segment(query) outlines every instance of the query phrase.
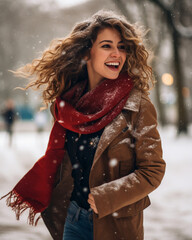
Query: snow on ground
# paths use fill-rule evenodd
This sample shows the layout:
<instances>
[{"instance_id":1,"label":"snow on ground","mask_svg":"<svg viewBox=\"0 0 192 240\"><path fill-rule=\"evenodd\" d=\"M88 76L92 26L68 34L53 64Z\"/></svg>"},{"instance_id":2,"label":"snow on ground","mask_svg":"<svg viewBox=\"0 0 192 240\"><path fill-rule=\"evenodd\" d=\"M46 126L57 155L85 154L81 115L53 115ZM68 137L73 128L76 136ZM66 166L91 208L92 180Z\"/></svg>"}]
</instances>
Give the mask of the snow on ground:
<instances>
[{"instance_id":1,"label":"snow on ground","mask_svg":"<svg viewBox=\"0 0 192 240\"><path fill-rule=\"evenodd\" d=\"M162 140L165 161L167 165L166 169L166 173L161 185L157 190L150 194L152 205L145 212L145 240L192 240L192 186L191 188L192 180L192 176L191 172L192 168L192 156L191 152L192 146L192 132L190 132L190 136L182 136L176 137L176 131L173 127L169 127L160 131Z\"/></svg>"},{"instance_id":2,"label":"snow on ground","mask_svg":"<svg viewBox=\"0 0 192 240\"><path fill-rule=\"evenodd\" d=\"M40 133L40 134L31 132L29 133L25 132L19 133L14 134L12 147L8 147L8 137L5 132L1 132L0 135L0 196L2 196L12 189L17 182L33 165L35 160L37 160L40 156L44 154L46 147L48 139L48 133ZM0 200L0 240L12 240L16 239L23 240L50 240L52 239L49 234L41 219L36 227L29 226L26 222L27 217L27 213L22 214L20 222L16 220L15 213L9 208L5 204L5 200Z\"/></svg>"},{"instance_id":3,"label":"snow on ground","mask_svg":"<svg viewBox=\"0 0 192 240\"><path fill-rule=\"evenodd\" d=\"M145 240L192 240L192 230L191 226L192 222L192 193L191 189L192 177L191 173L192 165L192 156L191 152L192 144L192 133L188 136L184 136L176 137L176 132L174 127L168 127L160 131L163 145L164 155L167 165L166 173L162 183L159 188L150 195L152 205L145 210L145 217L144 221L145 229ZM8 147L8 138L5 132L0 132L0 196L6 194L26 172L34 163L37 159L43 155L45 151L49 134L47 133L23 132L17 132L14 134L12 147ZM20 221L16 221L14 213L10 208L6 207L5 200L0 200L0 240L12 240L16 238L20 240L50 240L51 238L41 219L37 227L33 227L26 224L27 213L24 213Z\"/></svg>"}]
</instances>

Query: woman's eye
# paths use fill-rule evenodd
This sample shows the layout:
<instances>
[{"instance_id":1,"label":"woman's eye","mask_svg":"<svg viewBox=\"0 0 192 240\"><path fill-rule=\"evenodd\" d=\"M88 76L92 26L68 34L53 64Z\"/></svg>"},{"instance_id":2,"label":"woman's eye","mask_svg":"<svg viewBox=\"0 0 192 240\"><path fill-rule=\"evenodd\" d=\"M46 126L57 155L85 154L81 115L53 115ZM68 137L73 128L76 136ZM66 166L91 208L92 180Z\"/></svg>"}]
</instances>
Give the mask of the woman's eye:
<instances>
[{"instance_id":1,"label":"woman's eye","mask_svg":"<svg viewBox=\"0 0 192 240\"><path fill-rule=\"evenodd\" d=\"M124 45L120 45L118 48L121 50L125 50L125 46Z\"/></svg>"},{"instance_id":2,"label":"woman's eye","mask_svg":"<svg viewBox=\"0 0 192 240\"><path fill-rule=\"evenodd\" d=\"M110 45L108 44L106 44L101 47L103 48L110 48Z\"/></svg>"}]
</instances>

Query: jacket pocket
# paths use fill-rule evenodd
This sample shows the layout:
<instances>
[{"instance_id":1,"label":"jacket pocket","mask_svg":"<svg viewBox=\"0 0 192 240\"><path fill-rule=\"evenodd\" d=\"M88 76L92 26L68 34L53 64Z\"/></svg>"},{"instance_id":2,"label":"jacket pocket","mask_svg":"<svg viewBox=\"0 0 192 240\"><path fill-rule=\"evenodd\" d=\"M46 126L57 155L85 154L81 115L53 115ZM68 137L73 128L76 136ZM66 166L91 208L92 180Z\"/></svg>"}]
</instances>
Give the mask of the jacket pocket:
<instances>
[{"instance_id":1,"label":"jacket pocket","mask_svg":"<svg viewBox=\"0 0 192 240\"><path fill-rule=\"evenodd\" d=\"M141 211L148 207L150 204L150 200L148 196L146 196L146 197L134 203L120 209L112 214L113 217L118 218L123 218L136 215Z\"/></svg>"}]
</instances>

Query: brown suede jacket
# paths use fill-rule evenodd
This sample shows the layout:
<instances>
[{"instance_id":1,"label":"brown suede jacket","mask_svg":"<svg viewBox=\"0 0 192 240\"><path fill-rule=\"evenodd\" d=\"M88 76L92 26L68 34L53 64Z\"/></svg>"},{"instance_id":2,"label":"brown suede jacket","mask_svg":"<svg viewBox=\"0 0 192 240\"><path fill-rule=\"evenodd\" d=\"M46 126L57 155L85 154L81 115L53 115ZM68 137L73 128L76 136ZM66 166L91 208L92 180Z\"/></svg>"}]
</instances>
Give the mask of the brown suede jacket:
<instances>
[{"instance_id":1,"label":"brown suede jacket","mask_svg":"<svg viewBox=\"0 0 192 240\"><path fill-rule=\"evenodd\" d=\"M133 89L123 110L110 124L106 126L101 136L94 158L89 180L90 190L95 200L96 206L98 210L98 214L93 213L94 240L144 240L143 225L143 210L151 204L147 195L158 187L164 175L165 169L165 163L162 156L161 140L157 128L157 118L155 109L148 96L137 89ZM58 171L59 179L52 195L52 199L50 205L42 214L43 219L51 234L54 240L62 240L63 230L71 193L73 188L73 180L71 176L72 167L67 153L66 152L61 167Z\"/></svg>"}]
</instances>

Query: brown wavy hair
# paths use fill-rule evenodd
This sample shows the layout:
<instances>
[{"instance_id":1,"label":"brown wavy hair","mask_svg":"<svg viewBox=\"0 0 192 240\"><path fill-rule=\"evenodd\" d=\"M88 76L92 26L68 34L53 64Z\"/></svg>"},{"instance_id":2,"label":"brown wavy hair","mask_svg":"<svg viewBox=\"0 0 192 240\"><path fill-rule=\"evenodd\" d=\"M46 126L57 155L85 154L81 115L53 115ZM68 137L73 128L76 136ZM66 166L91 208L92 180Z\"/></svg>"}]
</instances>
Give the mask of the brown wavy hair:
<instances>
[{"instance_id":1,"label":"brown wavy hair","mask_svg":"<svg viewBox=\"0 0 192 240\"><path fill-rule=\"evenodd\" d=\"M87 72L86 63L83 59L89 55L92 45L96 39L99 31L106 28L115 28L120 34L124 43L127 54L127 58L122 71L127 71L129 75L133 79L135 87L145 92L149 91L150 81L153 85L152 69L148 64L149 53L143 44L143 36L140 31L136 26L129 23L127 21L123 16L120 16L111 11L107 11L101 10L93 15L91 18L82 22L76 24L73 30L66 38L60 39L54 39L51 43L48 49L44 51L41 57L32 61L32 63L26 65L13 72L18 76L30 79L29 84L24 89L32 88L37 89L42 88L42 96L45 103L53 102L60 95L67 90L83 77L87 78Z\"/></svg>"}]
</instances>

